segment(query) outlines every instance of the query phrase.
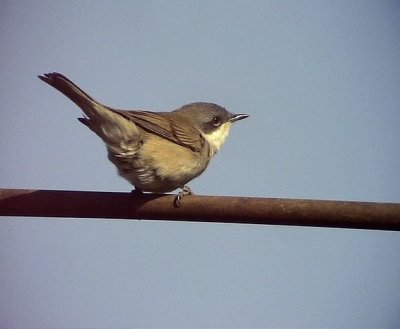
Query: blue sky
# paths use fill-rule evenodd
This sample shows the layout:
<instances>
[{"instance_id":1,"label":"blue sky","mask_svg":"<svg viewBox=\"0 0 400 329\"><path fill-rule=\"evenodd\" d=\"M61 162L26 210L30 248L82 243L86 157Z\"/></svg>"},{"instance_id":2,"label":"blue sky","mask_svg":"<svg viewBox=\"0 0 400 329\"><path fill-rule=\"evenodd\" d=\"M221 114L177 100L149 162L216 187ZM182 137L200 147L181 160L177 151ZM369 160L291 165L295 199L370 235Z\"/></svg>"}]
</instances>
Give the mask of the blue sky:
<instances>
[{"instance_id":1,"label":"blue sky","mask_svg":"<svg viewBox=\"0 0 400 329\"><path fill-rule=\"evenodd\" d=\"M216 102L233 112L250 114L250 118L235 124L227 142L204 174L189 184L196 194L392 202L400 202L400 109L400 4L395 1L39 1L3 1L0 5L1 108L0 113L0 186L8 188L50 189L96 191L130 191L131 186L116 174L98 137L77 121L81 113L72 102L36 78L38 74L54 71L63 73L100 101L116 108L170 110L193 101ZM2 218L0 225L0 328L366 328L398 328L400 324L400 240L397 232L222 224L22 218Z\"/></svg>"}]
</instances>

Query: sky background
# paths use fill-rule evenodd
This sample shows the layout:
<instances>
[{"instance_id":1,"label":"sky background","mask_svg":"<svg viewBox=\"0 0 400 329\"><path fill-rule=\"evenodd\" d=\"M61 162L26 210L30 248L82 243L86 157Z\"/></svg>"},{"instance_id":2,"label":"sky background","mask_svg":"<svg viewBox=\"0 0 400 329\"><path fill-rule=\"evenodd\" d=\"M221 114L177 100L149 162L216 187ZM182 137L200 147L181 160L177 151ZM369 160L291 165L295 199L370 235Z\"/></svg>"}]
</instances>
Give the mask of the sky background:
<instances>
[{"instance_id":1,"label":"sky background","mask_svg":"<svg viewBox=\"0 0 400 329\"><path fill-rule=\"evenodd\" d=\"M100 101L112 107L166 111L194 101L215 102L236 113L248 113L251 117L234 125L226 143L204 174L189 184L196 194L392 202L400 202L400 2L394 1L49 1L1 1L0 6L0 186L6 188L50 189L94 191L131 191L131 186L116 174L100 139L75 119L81 115L79 109L65 97L39 80L37 74L54 71L63 73ZM0 328L372 328L400 328L400 236L398 232L275 226L146 221L116 221L81 219L2 218L0 222Z\"/></svg>"}]
</instances>

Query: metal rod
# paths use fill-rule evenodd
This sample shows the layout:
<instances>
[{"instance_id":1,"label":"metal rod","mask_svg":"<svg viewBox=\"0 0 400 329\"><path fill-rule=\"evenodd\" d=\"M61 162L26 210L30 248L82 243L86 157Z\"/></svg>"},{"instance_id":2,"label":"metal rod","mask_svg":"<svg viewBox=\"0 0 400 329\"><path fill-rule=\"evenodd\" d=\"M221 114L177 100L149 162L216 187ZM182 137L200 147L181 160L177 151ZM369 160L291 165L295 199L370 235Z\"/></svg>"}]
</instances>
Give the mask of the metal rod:
<instances>
[{"instance_id":1,"label":"metal rod","mask_svg":"<svg viewBox=\"0 0 400 329\"><path fill-rule=\"evenodd\" d=\"M400 231L400 204L392 203L357 202L267 198L189 195L183 197L179 209L174 206L175 195L168 195L128 193L44 190L0 189L0 216L55 217L159 220L258 224L308 226L365 229L388 230Z\"/></svg>"}]
</instances>

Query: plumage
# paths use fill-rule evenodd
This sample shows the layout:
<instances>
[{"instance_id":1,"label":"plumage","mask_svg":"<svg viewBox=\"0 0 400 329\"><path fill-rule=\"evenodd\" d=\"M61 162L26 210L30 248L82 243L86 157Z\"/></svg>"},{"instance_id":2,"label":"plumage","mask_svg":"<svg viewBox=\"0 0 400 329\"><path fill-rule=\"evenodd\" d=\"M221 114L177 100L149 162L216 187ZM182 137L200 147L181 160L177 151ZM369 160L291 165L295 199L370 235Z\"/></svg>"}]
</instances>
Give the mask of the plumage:
<instances>
[{"instance_id":1,"label":"plumage","mask_svg":"<svg viewBox=\"0 0 400 329\"><path fill-rule=\"evenodd\" d=\"M228 135L232 122L245 118L244 114L235 115L216 104L203 102L187 104L172 112L161 112L122 110L102 105L62 74L54 72L38 77L61 92L81 108L85 115L80 121L100 137L106 145L109 159L117 168L120 175L125 178L138 189L142 191L164 193L180 188L199 175L206 169L210 160L219 150Z\"/></svg>"}]
</instances>

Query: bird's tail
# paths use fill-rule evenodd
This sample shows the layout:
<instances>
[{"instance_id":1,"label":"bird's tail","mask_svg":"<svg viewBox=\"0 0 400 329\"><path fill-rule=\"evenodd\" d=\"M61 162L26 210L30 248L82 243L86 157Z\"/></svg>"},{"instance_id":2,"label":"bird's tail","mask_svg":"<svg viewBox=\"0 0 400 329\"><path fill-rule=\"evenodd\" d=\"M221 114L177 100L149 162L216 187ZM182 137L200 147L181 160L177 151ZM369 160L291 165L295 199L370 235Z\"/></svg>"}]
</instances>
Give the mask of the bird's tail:
<instances>
[{"instance_id":1,"label":"bird's tail","mask_svg":"<svg viewBox=\"0 0 400 329\"><path fill-rule=\"evenodd\" d=\"M97 134L107 144L109 148L113 148L117 147L119 149L124 141L137 139L139 132L137 128L133 122L128 120L118 113L118 112L107 107L98 102L70 80L61 74L56 72L55 72L37 76L42 80L62 93L75 103L75 104L81 108L87 117L85 118L77 118L84 124Z\"/></svg>"},{"instance_id":2,"label":"bird's tail","mask_svg":"<svg viewBox=\"0 0 400 329\"><path fill-rule=\"evenodd\" d=\"M99 107L104 107L70 80L63 75L57 72L53 72L38 76L40 79L56 89L62 93L66 96L82 109L85 114L91 119L95 119L99 114Z\"/></svg>"}]
</instances>

